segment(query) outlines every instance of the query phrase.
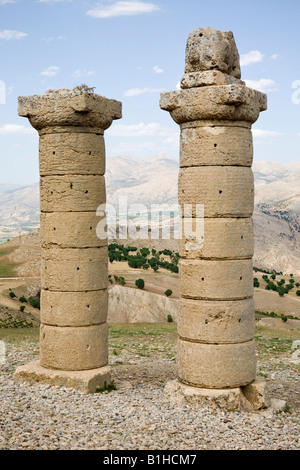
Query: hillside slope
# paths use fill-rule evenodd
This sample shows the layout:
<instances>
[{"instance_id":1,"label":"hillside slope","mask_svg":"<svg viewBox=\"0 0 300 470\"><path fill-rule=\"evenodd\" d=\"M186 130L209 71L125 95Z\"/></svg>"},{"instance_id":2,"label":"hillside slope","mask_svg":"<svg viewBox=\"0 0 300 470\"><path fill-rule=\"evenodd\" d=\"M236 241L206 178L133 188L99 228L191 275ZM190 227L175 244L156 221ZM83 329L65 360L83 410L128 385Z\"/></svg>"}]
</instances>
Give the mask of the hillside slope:
<instances>
[{"instance_id":1,"label":"hillside slope","mask_svg":"<svg viewBox=\"0 0 300 470\"><path fill-rule=\"evenodd\" d=\"M255 182L255 209L253 218L254 222L255 246L254 265L261 268L272 269L279 271L300 274L300 163L286 164L270 162L255 162L253 166ZM177 205L177 197L178 161L162 153L148 158L136 158L125 156L107 157L106 185L107 189L107 201L115 207L118 213L120 200L125 199L128 207L136 203L144 205L150 214L151 204L162 204ZM23 187L18 187L10 185L0 185L0 242L17 236L21 233L27 232L39 226L39 194L38 185ZM172 241L172 250L176 248Z\"/></svg>"}]
</instances>

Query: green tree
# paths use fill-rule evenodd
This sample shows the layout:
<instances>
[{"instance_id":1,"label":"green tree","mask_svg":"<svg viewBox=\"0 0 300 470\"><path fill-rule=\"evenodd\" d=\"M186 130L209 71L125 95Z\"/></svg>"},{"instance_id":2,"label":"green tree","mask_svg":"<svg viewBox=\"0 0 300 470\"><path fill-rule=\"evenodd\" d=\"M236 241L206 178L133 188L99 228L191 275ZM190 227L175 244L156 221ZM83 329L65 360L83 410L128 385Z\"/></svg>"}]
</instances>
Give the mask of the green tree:
<instances>
[{"instance_id":1,"label":"green tree","mask_svg":"<svg viewBox=\"0 0 300 470\"><path fill-rule=\"evenodd\" d=\"M143 257L147 257L150 253L150 250L147 248L142 248L141 247L140 252Z\"/></svg>"},{"instance_id":2,"label":"green tree","mask_svg":"<svg viewBox=\"0 0 300 470\"><path fill-rule=\"evenodd\" d=\"M144 289L145 284L143 279L137 279L135 282L136 287L138 287L140 289Z\"/></svg>"},{"instance_id":3,"label":"green tree","mask_svg":"<svg viewBox=\"0 0 300 470\"><path fill-rule=\"evenodd\" d=\"M171 289L167 289L165 292L165 295L168 297L172 295L172 290Z\"/></svg>"},{"instance_id":4,"label":"green tree","mask_svg":"<svg viewBox=\"0 0 300 470\"><path fill-rule=\"evenodd\" d=\"M282 287L278 287L277 291L279 295L279 296L283 297L285 293L285 289Z\"/></svg>"}]
</instances>

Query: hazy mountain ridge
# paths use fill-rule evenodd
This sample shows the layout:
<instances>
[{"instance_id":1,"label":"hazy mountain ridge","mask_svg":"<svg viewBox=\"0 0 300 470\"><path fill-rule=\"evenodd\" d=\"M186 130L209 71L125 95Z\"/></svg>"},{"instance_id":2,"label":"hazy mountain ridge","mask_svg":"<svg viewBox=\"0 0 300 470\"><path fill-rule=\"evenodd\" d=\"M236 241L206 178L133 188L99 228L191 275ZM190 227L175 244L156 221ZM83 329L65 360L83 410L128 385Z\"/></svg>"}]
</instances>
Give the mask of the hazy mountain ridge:
<instances>
[{"instance_id":1,"label":"hazy mountain ridge","mask_svg":"<svg viewBox=\"0 0 300 470\"><path fill-rule=\"evenodd\" d=\"M286 164L271 162L254 162L253 167L255 182L255 209L253 218L255 234L255 249L254 264L259 267L287 272L300 273L300 163ZM137 158L125 156L107 157L106 174L107 201L112 204L117 205L121 196L127 198L128 207L132 204L145 204L150 211L151 204L177 204L177 198L178 160L162 153L151 157ZM39 186L35 185L19 187L15 185L0 185L0 240L4 241L17 235L21 232L31 230L39 225Z\"/></svg>"}]
</instances>

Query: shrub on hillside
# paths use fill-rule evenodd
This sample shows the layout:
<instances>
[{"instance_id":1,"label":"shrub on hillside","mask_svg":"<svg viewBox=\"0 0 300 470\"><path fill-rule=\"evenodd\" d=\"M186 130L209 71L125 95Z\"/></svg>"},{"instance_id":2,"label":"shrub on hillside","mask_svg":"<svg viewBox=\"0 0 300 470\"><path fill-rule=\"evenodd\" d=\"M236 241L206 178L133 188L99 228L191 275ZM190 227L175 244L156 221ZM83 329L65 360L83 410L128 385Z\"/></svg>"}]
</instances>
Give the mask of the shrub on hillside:
<instances>
[{"instance_id":1,"label":"shrub on hillside","mask_svg":"<svg viewBox=\"0 0 300 470\"><path fill-rule=\"evenodd\" d=\"M143 279L138 279L135 281L135 285L140 289L144 289L145 284Z\"/></svg>"}]
</instances>

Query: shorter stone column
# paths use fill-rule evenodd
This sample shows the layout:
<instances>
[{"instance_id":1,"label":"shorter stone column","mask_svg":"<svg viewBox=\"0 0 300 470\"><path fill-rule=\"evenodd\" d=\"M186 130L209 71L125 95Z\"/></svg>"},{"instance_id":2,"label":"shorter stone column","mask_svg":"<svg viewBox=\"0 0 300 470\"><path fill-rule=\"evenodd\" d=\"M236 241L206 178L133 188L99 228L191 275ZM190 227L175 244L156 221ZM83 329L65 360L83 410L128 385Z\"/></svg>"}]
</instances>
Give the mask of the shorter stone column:
<instances>
[{"instance_id":1,"label":"shorter stone column","mask_svg":"<svg viewBox=\"0 0 300 470\"><path fill-rule=\"evenodd\" d=\"M97 225L100 220L96 213L98 206L106 203L105 176L105 159L104 130L110 126L113 120L121 118L121 103L92 93L70 90L48 91L44 96L19 97L19 115L29 118L30 122L39 132L39 152L42 260L41 265L41 306L40 361L28 364L17 369L14 377L19 380L37 381L77 388L85 392L92 392L110 382L110 369L108 365L108 327L107 323L108 297L107 289L108 267L107 239L102 240L97 237Z\"/></svg>"}]
</instances>

